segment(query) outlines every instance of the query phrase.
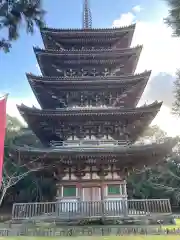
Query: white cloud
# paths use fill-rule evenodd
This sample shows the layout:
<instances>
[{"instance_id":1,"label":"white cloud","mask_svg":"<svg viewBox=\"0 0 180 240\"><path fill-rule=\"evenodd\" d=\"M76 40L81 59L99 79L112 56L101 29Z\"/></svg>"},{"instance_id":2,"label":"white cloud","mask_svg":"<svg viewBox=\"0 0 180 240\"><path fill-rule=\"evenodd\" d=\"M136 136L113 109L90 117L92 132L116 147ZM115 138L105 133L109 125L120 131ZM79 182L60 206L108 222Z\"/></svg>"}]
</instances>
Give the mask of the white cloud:
<instances>
[{"instance_id":1,"label":"white cloud","mask_svg":"<svg viewBox=\"0 0 180 240\"><path fill-rule=\"evenodd\" d=\"M178 118L171 115L171 111L168 107L164 106L162 106L161 110L158 114L157 116L152 123L157 125L161 127L160 128L168 133L168 135L173 136L175 136L180 135L180 128L178 127L176 127L180 125L180 120Z\"/></svg>"},{"instance_id":2,"label":"white cloud","mask_svg":"<svg viewBox=\"0 0 180 240\"><path fill-rule=\"evenodd\" d=\"M122 14L119 19L114 20L113 23L113 27L125 26L128 25L132 24L135 19L136 18L134 14L130 12L127 13L123 14Z\"/></svg>"},{"instance_id":3,"label":"white cloud","mask_svg":"<svg viewBox=\"0 0 180 240\"><path fill-rule=\"evenodd\" d=\"M167 28L163 21L163 19L159 19L159 20L155 22L137 21L137 18L134 12L128 12L122 14L119 18L113 21L113 27L125 26L133 23L136 21L136 25L135 33L133 39L132 46L135 46L141 44L143 45L143 49L138 66L137 71L138 73L147 69L151 69L154 75L160 72L166 72L174 74L179 66L180 58L180 39L178 38L172 37L172 32L170 28Z\"/></svg>"},{"instance_id":4,"label":"white cloud","mask_svg":"<svg viewBox=\"0 0 180 240\"><path fill-rule=\"evenodd\" d=\"M162 19L155 23L147 22L138 22L136 28L132 45L143 44L143 49L138 66L137 71L138 73L146 69L152 69L154 75L160 72L167 72L175 75L176 70L179 66L180 59L180 55L178 54L180 50L180 40L171 36L172 33L170 29L165 26Z\"/></svg>"},{"instance_id":5,"label":"white cloud","mask_svg":"<svg viewBox=\"0 0 180 240\"><path fill-rule=\"evenodd\" d=\"M132 10L134 13L138 13L142 11L144 9L139 5L137 5L133 7Z\"/></svg>"},{"instance_id":6,"label":"white cloud","mask_svg":"<svg viewBox=\"0 0 180 240\"><path fill-rule=\"evenodd\" d=\"M143 21L137 21L137 17L135 13L139 11L134 11L134 7L131 12L125 13L120 16L119 19L114 20L113 26L125 26L134 23L136 20L136 28L132 44L134 46L141 44L143 45L143 48L136 72L141 72L145 70L152 70L152 75L156 75L160 72L170 73L171 75L175 75L176 70L180 67L180 39L172 37L172 33L171 29L164 24L163 19L160 19L155 22ZM180 121L171 115L171 111L167 106L163 106L160 112L153 122L157 124L170 135L180 134L173 126L178 123L180 123ZM173 88L169 89L169 94L172 94L172 89ZM148 95L144 94L143 99L145 99Z\"/></svg>"},{"instance_id":7,"label":"white cloud","mask_svg":"<svg viewBox=\"0 0 180 240\"><path fill-rule=\"evenodd\" d=\"M22 123L25 123L23 118L21 116L17 108L17 105L21 105L22 103L26 105L26 106L33 107L31 106L39 107L39 105L36 100L35 97L31 96L33 97L21 98L23 99L15 98L11 98L11 96L9 96L7 100L7 106L6 110L7 112L10 116L18 118Z\"/></svg>"},{"instance_id":8,"label":"white cloud","mask_svg":"<svg viewBox=\"0 0 180 240\"><path fill-rule=\"evenodd\" d=\"M121 14L119 18L114 20L112 25L114 26L112 27L126 26L131 24L135 22L136 18L136 14L140 12L141 10L142 12L142 9L140 5L137 5L135 6L131 9L133 10L126 13Z\"/></svg>"}]
</instances>

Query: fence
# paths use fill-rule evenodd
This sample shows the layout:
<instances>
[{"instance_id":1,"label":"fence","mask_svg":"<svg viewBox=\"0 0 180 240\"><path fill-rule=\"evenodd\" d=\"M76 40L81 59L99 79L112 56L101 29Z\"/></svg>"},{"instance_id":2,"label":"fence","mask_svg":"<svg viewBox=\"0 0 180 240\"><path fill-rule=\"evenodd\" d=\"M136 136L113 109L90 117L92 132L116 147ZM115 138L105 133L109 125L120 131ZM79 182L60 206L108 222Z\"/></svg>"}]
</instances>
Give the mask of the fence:
<instances>
[{"instance_id":1,"label":"fence","mask_svg":"<svg viewBox=\"0 0 180 240\"><path fill-rule=\"evenodd\" d=\"M59 201L57 202L47 202L25 203L15 203L13 206L12 215L12 219L16 220L31 219L48 219L52 218L66 220L81 219L104 218L116 218L132 216L143 216L157 214L171 214L171 207L170 203L168 199L154 199L150 200L146 199L140 200L127 200L105 201L86 201L68 202L70 201L64 202Z\"/></svg>"}]
</instances>

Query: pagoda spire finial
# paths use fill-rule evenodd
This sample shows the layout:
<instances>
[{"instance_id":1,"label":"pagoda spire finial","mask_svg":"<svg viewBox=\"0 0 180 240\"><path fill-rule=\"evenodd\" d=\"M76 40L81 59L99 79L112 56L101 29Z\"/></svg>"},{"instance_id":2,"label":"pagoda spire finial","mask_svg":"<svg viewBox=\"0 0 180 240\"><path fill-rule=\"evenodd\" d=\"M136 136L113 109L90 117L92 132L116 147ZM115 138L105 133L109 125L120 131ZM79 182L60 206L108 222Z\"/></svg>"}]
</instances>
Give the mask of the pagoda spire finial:
<instances>
[{"instance_id":1,"label":"pagoda spire finial","mask_svg":"<svg viewBox=\"0 0 180 240\"><path fill-rule=\"evenodd\" d=\"M92 17L90 8L89 4L89 0L82 0L84 1L83 12L83 29L88 29L92 28Z\"/></svg>"}]
</instances>

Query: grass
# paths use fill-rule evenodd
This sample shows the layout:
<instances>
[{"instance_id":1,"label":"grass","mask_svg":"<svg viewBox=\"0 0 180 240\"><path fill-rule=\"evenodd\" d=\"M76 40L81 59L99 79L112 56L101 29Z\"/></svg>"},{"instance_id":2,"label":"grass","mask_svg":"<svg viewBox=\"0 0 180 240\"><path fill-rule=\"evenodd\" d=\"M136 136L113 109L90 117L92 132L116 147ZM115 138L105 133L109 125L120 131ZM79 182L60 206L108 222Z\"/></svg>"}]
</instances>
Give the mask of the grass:
<instances>
[{"instance_id":1,"label":"grass","mask_svg":"<svg viewBox=\"0 0 180 240\"><path fill-rule=\"evenodd\" d=\"M168 230L179 229L180 227L180 219L175 219L176 225L168 225L162 226L162 229L170 229Z\"/></svg>"},{"instance_id":2,"label":"grass","mask_svg":"<svg viewBox=\"0 0 180 240\"><path fill-rule=\"evenodd\" d=\"M180 239L180 237L176 235L176 236L171 235L167 236L157 236L151 235L153 236L119 236L95 237L76 237L76 240L144 240L176 240ZM73 238L71 237L36 237L27 237L24 239L29 240L45 240L43 239L50 240L60 240L58 239L65 240L69 240ZM6 240L4 239L11 240L22 240L25 238L23 237L0 237L0 240Z\"/></svg>"},{"instance_id":3,"label":"grass","mask_svg":"<svg viewBox=\"0 0 180 240\"><path fill-rule=\"evenodd\" d=\"M165 235L158 235L146 236L140 235L142 236L92 236L88 237L84 236L80 237L76 237L76 240L144 240L166 240L180 240L180 236L176 235L169 235L163 236ZM69 240L73 238L74 237L26 237L25 236L26 240L60 240L58 239L65 240ZM180 228L180 219L176 219L176 225L166 225L162 226L162 228L171 230L172 229L176 229ZM0 237L0 240L6 240L4 239L11 240L24 240L24 237Z\"/></svg>"}]
</instances>

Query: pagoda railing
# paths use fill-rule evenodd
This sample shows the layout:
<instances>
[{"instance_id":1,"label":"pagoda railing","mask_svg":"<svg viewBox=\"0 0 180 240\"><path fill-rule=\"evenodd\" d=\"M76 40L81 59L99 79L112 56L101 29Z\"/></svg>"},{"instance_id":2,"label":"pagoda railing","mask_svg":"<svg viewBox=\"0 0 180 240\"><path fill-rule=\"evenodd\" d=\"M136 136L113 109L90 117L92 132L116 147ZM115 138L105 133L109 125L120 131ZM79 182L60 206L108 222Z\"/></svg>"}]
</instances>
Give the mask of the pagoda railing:
<instances>
[{"instance_id":1,"label":"pagoda railing","mask_svg":"<svg viewBox=\"0 0 180 240\"><path fill-rule=\"evenodd\" d=\"M51 146L55 147L62 146L72 146L89 145L95 146L102 145L117 145L126 146L130 143L128 141L122 140L93 140L90 139L86 140L67 140L63 142L64 141L51 141Z\"/></svg>"},{"instance_id":2,"label":"pagoda railing","mask_svg":"<svg viewBox=\"0 0 180 240\"><path fill-rule=\"evenodd\" d=\"M134 200L98 201L81 201L76 198L76 201L64 200L60 200L56 202L47 202L25 203L15 203L13 206L12 215L12 219L16 220L31 219L48 219L50 218L55 219L57 218L63 220L79 219L108 218L119 218L137 216L146 216L166 214L171 214L171 207L170 203L168 199L154 199L150 200L148 199Z\"/></svg>"},{"instance_id":3,"label":"pagoda railing","mask_svg":"<svg viewBox=\"0 0 180 240\"><path fill-rule=\"evenodd\" d=\"M73 146L101 146L105 145L118 146L127 146L131 144L131 142L127 140L128 141L124 140L101 140L95 139L97 140L91 139L79 140L78 138L77 140L73 140L59 141L51 141L51 145L52 147ZM164 139L153 140L152 138L152 140L140 141L135 142L134 145L138 146L142 146L143 145L157 143L159 144L164 143Z\"/></svg>"}]
</instances>

